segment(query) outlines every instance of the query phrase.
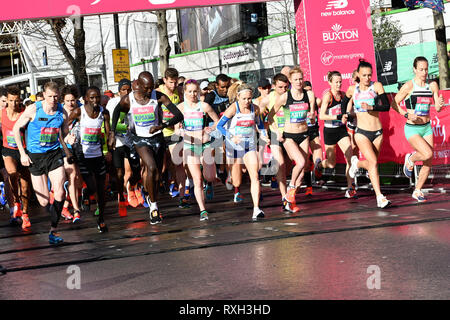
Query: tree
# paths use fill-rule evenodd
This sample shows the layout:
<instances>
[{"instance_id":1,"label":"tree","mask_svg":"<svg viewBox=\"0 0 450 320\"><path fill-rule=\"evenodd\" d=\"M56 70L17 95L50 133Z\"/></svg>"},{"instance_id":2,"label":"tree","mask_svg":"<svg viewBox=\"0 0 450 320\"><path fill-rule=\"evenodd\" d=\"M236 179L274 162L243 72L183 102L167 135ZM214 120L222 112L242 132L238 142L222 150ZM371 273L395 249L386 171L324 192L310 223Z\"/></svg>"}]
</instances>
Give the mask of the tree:
<instances>
[{"instance_id":1,"label":"tree","mask_svg":"<svg viewBox=\"0 0 450 320\"><path fill-rule=\"evenodd\" d=\"M167 25L166 10L159 10L155 12L157 19L157 27L159 35L159 40L160 48L159 52L160 62L160 71L161 79L164 75L165 71L169 65L169 60L171 48L169 42L168 29Z\"/></svg>"},{"instance_id":2,"label":"tree","mask_svg":"<svg viewBox=\"0 0 450 320\"><path fill-rule=\"evenodd\" d=\"M80 16L74 16L70 18L73 25L73 39L75 56L72 55L62 35L63 29L67 23L67 19L53 19L47 20L56 38L58 45L71 68L74 75L75 81L79 88L81 94L83 94L89 85L86 69L85 35L85 32L83 26L84 19Z\"/></svg>"},{"instance_id":3,"label":"tree","mask_svg":"<svg viewBox=\"0 0 450 320\"><path fill-rule=\"evenodd\" d=\"M399 20L394 20L380 14L380 11L373 13L372 16L372 30L374 41L375 50L378 51L398 47L402 36L402 32Z\"/></svg>"},{"instance_id":4,"label":"tree","mask_svg":"<svg viewBox=\"0 0 450 320\"><path fill-rule=\"evenodd\" d=\"M435 32L437 51L438 60L439 68L439 86L441 89L450 88L450 77L448 61L446 38L445 26L443 14L444 13L433 10L433 15Z\"/></svg>"},{"instance_id":5,"label":"tree","mask_svg":"<svg viewBox=\"0 0 450 320\"><path fill-rule=\"evenodd\" d=\"M278 28L276 28L276 32L290 32L289 37L293 59L294 65L298 65L298 50L296 38L295 27L295 16L293 0L281 0L283 1L272 2L268 2L267 4L273 12L268 19L271 19L277 25L282 25Z\"/></svg>"}]
</instances>

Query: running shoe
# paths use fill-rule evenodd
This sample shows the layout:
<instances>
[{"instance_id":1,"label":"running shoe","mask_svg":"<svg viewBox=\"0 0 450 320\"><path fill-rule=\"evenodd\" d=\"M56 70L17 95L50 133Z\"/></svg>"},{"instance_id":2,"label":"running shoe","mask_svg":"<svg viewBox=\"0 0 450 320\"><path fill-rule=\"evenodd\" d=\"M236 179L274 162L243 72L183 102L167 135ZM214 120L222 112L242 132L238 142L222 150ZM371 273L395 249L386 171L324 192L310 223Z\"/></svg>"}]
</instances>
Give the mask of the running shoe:
<instances>
[{"instance_id":1,"label":"running shoe","mask_svg":"<svg viewBox=\"0 0 450 320\"><path fill-rule=\"evenodd\" d=\"M97 227L100 233L104 233L108 232L108 228L105 222L97 222Z\"/></svg>"},{"instance_id":2,"label":"running shoe","mask_svg":"<svg viewBox=\"0 0 450 320\"><path fill-rule=\"evenodd\" d=\"M200 221L203 221L208 220L208 212L206 210L202 210L204 211L201 211L200 216Z\"/></svg>"},{"instance_id":3,"label":"running shoe","mask_svg":"<svg viewBox=\"0 0 450 320\"><path fill-rule=\"evenodd\" d=\"M286 212L295 213L300 211L300 209L295 203L291 203L286 200L283 200L283 210Z\"/></svg>"},{"instance_id":4,"label":"running shoe","mask_svg":"<svg viewBox=\"0 0 450 320\"><path fill-rule=\"evenodd\" d=\"M172 198L177 197L179 196L179 192L177 187L176 187L175 183L171 183L169 187L169 194L170 194Z\"/></svg>"},{"instance_id":5,"label":"running shoe","mask_svg":"<svg viewBox=\"0 0 450 320\"><path fill-rule=\"evenodd\" d=\"M420 190L414 190L413 195L412 193L412 198L413 198L419 202L419 203L424 202L426 202L427 201L425 197L424 196L423 192Z\"/></svg>"},{"instance_id":6,"label":"running shoe","mask_svg":"<svg viewBox=\"0 0 450 320\"><path fill-rule=\"evenodd\" d=\"M30 220L28 214L24 213L22 216L22 229L25 230L31 227L31 225Z\"/></svg>"},{"instance_id":7,"label":"running shoe","mask_svg":"<svg viewBox=\"0 0 450 320\"><path fill-rule=\"evenodd\" d=\"M212 200L214 195L213 186L207 184L205 189L206 199L207 200Z\"/></svg>"},{"instance_id":8,"label":"running shoe","mask_svg":"<svg viewBox=\"0 0 450 320\"><path fill-rule=\"evenodd\" d=\"M279 185L277 180L274 176L273 178L272 176L270 185L272 189L278 189Z\"/></svg>"},{"instance_id":9,"label":"running shoe","mask_svg":"<svg viewBox=\"0 0 450 320\"><path fill-rule=\"evenodd\" d=\"M63 242L63 240L59 235L58 233L52 231L51 233L50 231L49 238L49 243L52 244L58 244Z\"/></svg>"},{"instance_id":10,"label":"running shoe","mask_svg":"<svg viewBox=\"0 0 450 320\"><path fill-rule=\"evenodd\" d=\"M143 205L145 201L143 195L143 187L139 188L135 188L135 194L139 204L142 205Z\"/></svg>"},{"instance_id":11,"label":"running shoe","mask_svg":"<svg viewBox=\"0 0 450 320\"><path fill-rule=\"evenodd\" d=\"M225 182L225 187L226 185L227 190L231 191L233 189L233 185L231 180L231 176L228 176Z\"/></svg>"},{"instance_id":12,"label":"running shoe","mask_svg":"<svg viewBox=\"0 0 450 320\"><path fill-rule=\"evenodd\" d=\"M179 205L178 207L183 209L187 209L190 208L190 205L187 199L183 198L181 199L180 200Z\"/></svg>"},{"instance_id":13,"label":"running shoe","mask_svg":"<svg viewBox=\"0 0 450 320\"><path fill-rule=\"evenodd\" d=\"M356 193L355 186L353 185L352 187L347 189L345 195L345 197L350 199L351 198L357 198Z\"/></svg>"},{"instance_id":14,"label":"running shoe","mask_svg":"<svg viewBox=\"0 0 450 320\"><path fill-rule=\"evenodd\" d=\"M83 188L82 191L82 197L81 195L82 201L81 203L82 211L87 212L91 211L90 210L90 201L89 197L88 190L87 188Z\"/></svg>"},{"instance_id":15,"label":"running shoe","mask_svg":"<svg viewBox=\"0 0 450 320\"><path fill-rule=\"evenodd\" d=\"M289 186L288 191L285 197L286 200L291 203L296 203L295 196L296 192L296 188L294 187L290 187Z\"/></svg>"},{"instance_id":16,"label":"running shoe","mask_svg":"<svg viewBox=\"0 0 450 320\"><path fill-rule=\"evenodd\" d=\"M63 208L61 213L61 217L65 220L72 220L73 218L73 217L70 212L68 208L64 207Z\"/></svg>"},{"instance_id":17,"label":"running shoe","mask_svg":"<svg viewBox=\"0 0 450 320\"><path fill-rule=\"evenodd\" d=\"M257 221L259 218L263 218L265 217L264 212L260 209L256 210L254 210L252 218L253 221Z\"/></svg>"},{"instance_id":18,"label":"running shoe","mask_svg":"<svg viewBox=\"0 0 450 320\"><path fill-rule=\"evenodd\" d=\"M144 191L143 194L144 196L144 200L143 207L148 208L149 208L150 205L147 198L148 198L148 194Z\"/></svg>"},{"instance_id":19,"label":"running shoe","mask_svg":"<svg viewBox=\"0 0 450 320\"><path fill-rule=\"evenodd\" d=\"M310 187L306 187L305 194L307 196L312 196L313 194L313 189L311 185Z\"/></svg>"},{"instance_id":20,"label":"running shoe","mask_svg":"<svg viewBox=\"0 0 450 320\"><path fill-rule=\"evenodd\" d=\"M187 200L189 200L193 192L191 192L192 190L189 186L185 186L185 191L184 198Z\"/></svg>"},{"instance_id":21,"label":"running shoe","mask_svg":"<svg viewBox=\"0 0 450 320\"><path fill-rule=\"evenodd\" d=\"M9 222L11 226L18 226L20 223L19 218L14 218L14 208L10 208L10 218Z\"/></svg>"},{"instance_id":22,"label":"running shoe","mask_svg":"<svg viewBox=\"0 0 450 320\"><path fill-rule=\"evenodd\" d=\"M153 225L158 224L162 222L162 218L158 210L159 209L156 209L150 212L150 224Z\"/></svg>"},{"instance_id":23,"label":"running shoe","mask_svg":"<svg viewBox=\"0 0 450 320\"><path fill-rule=\"evenodd\" d=\"M21 217L23 213L22 214L21 204L17 202L13 204L15 205L14 206L13 217L16 218Z\"/></svg>"},{"instance_id":24,"label":"running shoe","mask_svg":"<svg viewBox=\"0 0 450 320\"><path fill-rule=\"evenodd\" d=\"M359 160L358 161L358 157L354 156L352 156L351 159L351 165L349 169L349 176L353 179L354 179L358 170L357 164Z\"/></svg>"},{"instance_id":25,"label":"running shoe","mask_svg":"<svg viewBox=\"0 0 450 320\"><path fill-rule=\"evenodd\" d=\"M81 220L81 216L79 211L77 210L76 209L73 216L73 220L72 221L74 224L80 222Z\"/></svg>"},{"instance_id":26,"label":"running shoe","mask_svg":"<svg viewBox=\"0 0 450 320\"><path fill-rule=\"evenodd\" d=\"M410 160L411 155L412 157L412 153L408 153L407 155L406 153L404 164L403 171L406 177L411 178L414 168L414 162L413 164Z\"/></svg>"},{"instance_id":27,"label":"running shoe","mask_svg":"<svg viewBox=\"0 0 450 320\"><path fill-rule=\"evenodd\" d=\"M386 198L384 195L381 195L377 197L377 206L380 208L384 208L391 204L392 203L388 200Z\"/></svg>"},{"instance_id":28,"label":"running shoe","mask_svg":"<svg viewBox=\"0 0 450 320\"><path fill-rule=\"evenodd\" d=\"M127 202L125 201L121 201L120 199L120 195L118 195L118 206L119 216L123 217L127 216Z\"/></svg>"},{"instance_id":29,"label":"running shoe","mask_svg":"<svg viewBox=\"0 0 450 320\"><path fill-rule=\"evenodd\" d=\"M0 203L3 207L4 206L7 204L7 199L5 191L5 186L4 182L0 182Z\"/></svg>"},{"instance_id":30,"label":"running shoe","mask_svg":"<svg viewBox=\"0 0 450 320\"><path fill-rule=\"evenodd\" d=\"M127 184L128 203L131 204L129 205L135 208L139 206L139 201L137 197L136 198L135 188L130 186L129 181Z\"/></svg>"},{"instance_id":31,"label":"running shoe","mask_svg":"<svg viewBox=\"0 0 450 320\"><path fill-rule=\"evenodd\" d=\"M314 173L317 180L320 180L322 177L322 171L323 170L319 169L319 165L320 165L322 160L320 159L316 159L315 163L314 164Z\"/></svg>"},{"instance_id":32,"label":"running shoe","mask_svg":"<svg viewBox=\"0 0 450 320\"><path fill-rule=\"evenodd\" d=\"M243 200L243 197L240 192L238 192L234 194L234 203L238 203L243 202L244 198Z\"/></svg>"}]
</instances>

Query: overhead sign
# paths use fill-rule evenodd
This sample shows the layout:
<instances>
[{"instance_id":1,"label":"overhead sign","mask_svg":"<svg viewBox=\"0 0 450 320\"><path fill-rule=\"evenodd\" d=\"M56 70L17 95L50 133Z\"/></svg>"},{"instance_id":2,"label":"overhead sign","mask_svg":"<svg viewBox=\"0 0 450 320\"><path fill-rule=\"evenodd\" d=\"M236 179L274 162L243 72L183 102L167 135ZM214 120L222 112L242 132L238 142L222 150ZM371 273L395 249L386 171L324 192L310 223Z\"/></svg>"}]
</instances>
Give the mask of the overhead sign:
<instances>
[{"instance_id":1,"label":"overhead sign","mask_svg":"<svg viewBox=\"0 0 450 320\"><path fill-rule=\"evenodd\" d=\"M369 0L354 1L348 0L329 0L309 1L295 0L296 16L296 27L300 65L304 72L304 78L312 83L315 94L320 97L329 87L326 74L330 71L339 71L343 78L343 90L346 90L350 83L353 71L358 67L359 59L365 59L373 65L373 74L372 79L376 81L376 65L372 32L371 27L371 13Z\"/></svg>"},{"instance_id":2,"label":"overhead sign","mask_svg":"<svg viewBox=\"0 0 450 320\"><path fill-rule=\"evenodd\" d=\"M131 80L130 71L129 54L128 49L113 49L112 52L113 61L114 79L114 80L117 84L120 80L125 79Z\"/></svg>"},{"instance_id":3,"label":"overhead sign","mask_svg":"<svg viewBox=\"0 0 450 320\"><path fill-rule=\"evenodd\" d=\"M20 5L13 1L2 1L2 10L0 10L0 21L25 20L60 17L66 17L80 15L92 15L112 13L169 9L192 7L215 6L231 4L265 2L271 0L136 0L130 1L114 0L39 0L21 0Z\"/></svg>"}]
</instances>

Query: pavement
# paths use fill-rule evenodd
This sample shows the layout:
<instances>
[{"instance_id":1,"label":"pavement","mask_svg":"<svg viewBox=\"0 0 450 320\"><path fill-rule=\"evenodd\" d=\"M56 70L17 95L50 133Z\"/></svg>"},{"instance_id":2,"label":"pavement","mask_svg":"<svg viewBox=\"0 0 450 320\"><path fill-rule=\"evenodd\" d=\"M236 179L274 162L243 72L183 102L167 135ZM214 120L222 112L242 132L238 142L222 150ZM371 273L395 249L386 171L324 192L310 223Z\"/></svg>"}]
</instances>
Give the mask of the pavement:
<instances>
[{"instance_id":1,"label":"pavement","mask_svg":"<svg viewBox=\"0 0 450 320\"><path fill-rule=\"evenodd\" d=\"M153 226L149 224L148 208L129 208L127 217L119 217L115 202L108 202L105 218L110 231L105 234L98 233L93 212L83 214L81 223L60 222L60 231L65 243L56 247L48 244L49 217L41 210L34 209L30 215L32 227L28 232L8 225L9 214L0 212L0 263L5 269L6 274L0 274L0 300L111 300L281 300L341 300L418 299L445 300L450 298L450 199L449 193L429 193L427 202L419 204L411 198L411 191L386 194L393 204L387 209L377 209L374 193L369 190L360 190L358 199L345 199L343 191L315 188L312 197L297 194L297 202L301 209L299 213L287 214L281 210L279 192L268 187L261 188L264 198L261 206L267 217L252 223L252 204L248 185L242 186L245 203L233 204L233 195L220 184L214 188L214 200L207 202L209 221L200 222L198 208L193 199L191 209L177 208L178 200L163 194L158 202L163 216L163 224Z\"/></svg>"}]
</instances>

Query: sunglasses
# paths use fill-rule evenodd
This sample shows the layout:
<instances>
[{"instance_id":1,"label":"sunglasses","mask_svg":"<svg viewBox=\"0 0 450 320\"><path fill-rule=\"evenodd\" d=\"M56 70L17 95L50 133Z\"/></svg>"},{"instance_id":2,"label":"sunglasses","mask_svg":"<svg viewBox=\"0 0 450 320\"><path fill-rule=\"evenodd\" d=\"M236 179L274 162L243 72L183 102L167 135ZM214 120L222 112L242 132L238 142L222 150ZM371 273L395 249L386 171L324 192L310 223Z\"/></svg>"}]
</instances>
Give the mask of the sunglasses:
<instances>
[{"instance_id":1,"label":"sunglasses","mask_svg":"<svg viewBox=\"0 0 450 320\"><path fill-rule=\"evenodd\" d=\"M194 79L190 79L186 81L185 84L198 84L198 82Z\"/></svg>"}]
</instances>

